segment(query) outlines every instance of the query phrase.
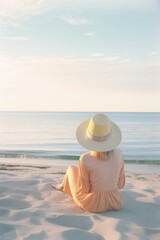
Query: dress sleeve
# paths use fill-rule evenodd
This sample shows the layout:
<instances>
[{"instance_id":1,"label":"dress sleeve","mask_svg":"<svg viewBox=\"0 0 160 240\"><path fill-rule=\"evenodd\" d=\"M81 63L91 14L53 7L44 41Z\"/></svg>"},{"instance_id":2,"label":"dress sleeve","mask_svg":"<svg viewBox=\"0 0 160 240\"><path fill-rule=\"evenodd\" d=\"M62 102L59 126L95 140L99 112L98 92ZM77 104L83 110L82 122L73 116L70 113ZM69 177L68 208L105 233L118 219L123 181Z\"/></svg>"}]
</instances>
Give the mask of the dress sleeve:
<instances>
[{"instance_id":1,"label":"dress sleeve","mask_svg":"<svg viewBox=\"0 0 160 240\"><path fill-rule=\"evenodd\" d=\"M85 165L84 160L81 156L79 160L78 173L78 192L82 192L87 193L90 191L90 182L89 171Z\"/></svg>"},{"instance_id":2,"label":"dress sleeve","mask_svg":"<svg viewBox=\"0 0 160 240\"><path fill-rule=\"evenodd\" d=\"M124 160L123 160L121 168L119 175L118 186L119 189L122 189L123 188L125 184L125 180L124 167Z\"/></svg>"}]
</instances>

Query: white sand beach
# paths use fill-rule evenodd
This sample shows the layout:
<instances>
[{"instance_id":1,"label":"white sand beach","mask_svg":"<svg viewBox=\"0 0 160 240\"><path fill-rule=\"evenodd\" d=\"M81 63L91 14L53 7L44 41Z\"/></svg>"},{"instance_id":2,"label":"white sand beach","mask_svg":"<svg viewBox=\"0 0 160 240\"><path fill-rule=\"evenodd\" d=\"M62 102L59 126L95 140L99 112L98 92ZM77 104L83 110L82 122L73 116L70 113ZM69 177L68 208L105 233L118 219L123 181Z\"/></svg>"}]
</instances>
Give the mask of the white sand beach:
<instances>
[{"instance_id":1,"label":"white sand beach","mask_svg":"<svg viewBox=\"0 0 160 240\"><path fill-rule=\"evenodd\" d=\"M133 172L130 170L126 171L126 184L122 192L124 200L124 208L120 211L110 211L102 213L93 213L85 212L76 205L71 197L63 193L52 188L51 183L56 182L60 182L63 177L66 167L59 167L58 174L54 166L48 167L43 166L39 167L16 165L0 165L0 240L19 240L23 239L28 240L43 240L47 239L66 240L125 240L160 240L160 174L143 173Z\"/></svg>"}]
</instances>

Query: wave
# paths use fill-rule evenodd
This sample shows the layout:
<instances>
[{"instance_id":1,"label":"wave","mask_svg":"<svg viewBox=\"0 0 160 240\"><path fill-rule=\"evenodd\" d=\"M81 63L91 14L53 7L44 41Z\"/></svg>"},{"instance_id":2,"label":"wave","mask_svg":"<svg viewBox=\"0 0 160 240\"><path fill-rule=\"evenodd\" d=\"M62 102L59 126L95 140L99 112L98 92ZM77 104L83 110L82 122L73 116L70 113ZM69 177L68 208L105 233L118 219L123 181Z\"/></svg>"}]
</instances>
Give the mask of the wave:
<instances>
[{"instance_id":1,"label":"wave","mask_svg":"<svg viewBox=\"0 0 160 240\"><path fill-rule=\"evenodd\" d=\"M15 151L0 151L0 158L14 158L31 159L42 159L43 157L44 161L46 159L63 159L68 160L66 159L73 160L78 160L80 156L80 154L75 155L74 153L73 155L62 153L61 155L59 152L51 151L37 150L29 151L17 150Z\"/></svg>"},{"instance_id":2,"label":"wave","mask_svg":"<svg viewBox=\"0 0 160 240\"><path fill-rule=\"evenodd\" d=\"M82 153L70 154L62 153L50 151L44 151L40 150L28 151L17 150L15 151L0 151L0 158L5 158L24 159L43 159L45 162L45 158L47 160L59 160L57 159L64 160L78 160L81 154ZM127 155L129 156L125 156L125 163L132 164L156 164L160 165L160 159L149 159L146 157L139 156L135 156L134 155L135 159L133 159L133 155L131 156Z\"/></svg>"}]
</instances>

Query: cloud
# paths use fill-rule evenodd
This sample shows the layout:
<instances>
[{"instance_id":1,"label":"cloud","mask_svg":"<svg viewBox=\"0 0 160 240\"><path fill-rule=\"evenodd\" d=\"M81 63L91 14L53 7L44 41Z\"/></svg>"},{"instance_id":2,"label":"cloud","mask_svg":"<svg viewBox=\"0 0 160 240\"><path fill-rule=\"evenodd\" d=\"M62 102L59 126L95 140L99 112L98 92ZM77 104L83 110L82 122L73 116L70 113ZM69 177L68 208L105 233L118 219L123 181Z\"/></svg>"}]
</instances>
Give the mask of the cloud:
<instances>
[{"instance_id":1,"label":"cloud","mask_svg":"<svg viewBox=\"0 0 160 240\"><path fill-rule=\"evenodd\" d=\"M102 53L94 53L90 54L91 57L98 58L96 57L100 58L98 57L104 57L104 54Z\"/></svg>"},{"instance_id":2,"label":"cloud","mask_svg":"<svg viewBox=\"0 0 160 240\"><path fill-rule=\"evenodd\" d=\"M0 25L1 27L14 26L21 26L21 21L31 16L40 14L45 11L48 10L53 9L51 8L55 7L57 1L55 0L16 0L12 1L8 0L1 0L0 3Z\"/></svg>"},{"instance_id":3,"label":"cloud","mask_svg":"<svg viewBox=\"0 0 160 240\"><path fill-rule=\"evenodd\" d=\"M89 55L91 56L90 57L93 59L97 59L105 62L109 64L121 64L130 63L132 60L129 58L123 58L117 55L112 54L110 55L106 55L102 53L93 53Z\"/></svg>"},{"instance_id":4,"label":"cloud","mask_svg":"<svg viewBox=\"0 0 160 240\"><path fill-rule=\"evenodd\" d=\"M13 41L26 41L30 39L30 38L23 36L8 36L4 37L0 37L0 40Z\"/></svg>"},{"instance_id":5,"label":"cloud","mask_svg":"<svg viewBox=\"0 0 160 240\"><path fill-rule=\"evenodd\" d=\"M94 9L102 9L106 8L107 9L115 7L131 9L135 6L137 9L142 8L142 9L147 8L149 9L154 6L156 1L150 0L118 0L120 1L115 0L109 1L111 0L75 0L77 1L71 0L60 0L62 1L54 0L0 0L0 27L15 26L22 26L22 22L27 19L33 16L41 14L46 11L50 11L56 8L60 10L71 9L71 10L84 8L91 11ZM80 18L70 17L66 18L66 22L72 25L83 25L90 24L93 22L85 17Z\"/></svg>"},{"instance_id":6,"label":"cloud","mask_svg":"<svg viewBox=\"0 0 160 240\"><path fill-rule=\"evenodd\" d=\"M101 111L158 111L158 107L157 103L159 95L159 81L160 67L155 65L149 66L150 65L128 64L119 64L115 63L111 64L99 58L91 58L86 59L67 57L60 58L52 57L40 57L28 56L12 58L5 56L0 56L0 82L1 86L0 91L0 110L67 110L76 111L74 110L90 111L99 109Z\"/></svg>"},{"instance_id":7,"label":"cloud","mask_svg":"<svg viewBox=\"0 0 160 240\"><path fill-rule=\"evenodd\" d=\"M66 22L71 25L75 26L86 25L92 24L92 21L84 17L75 17L72 16L68 17L61 17L60 19L64 20Z\"/></svg>"},{"instance_id":8,"label":"cloud","mask_svg":"<svg viewBox=\"0 0 160 240\"><path fill-rule=\"evenodd\" d=\"M95 36L95 32L85 32L84 35L89 37L94 36Z\"/></svg>"},{"instance_id":9,"label":"cloud","mask_svg":"<svg viewBox=\"0 0 160 240\"><path fill-rule=\"evenodd\" d=\"M149 52L148 56L155 56L160 55L160 53L158 51L154 51L150 53Z\"/></svg>"}]
</instances>

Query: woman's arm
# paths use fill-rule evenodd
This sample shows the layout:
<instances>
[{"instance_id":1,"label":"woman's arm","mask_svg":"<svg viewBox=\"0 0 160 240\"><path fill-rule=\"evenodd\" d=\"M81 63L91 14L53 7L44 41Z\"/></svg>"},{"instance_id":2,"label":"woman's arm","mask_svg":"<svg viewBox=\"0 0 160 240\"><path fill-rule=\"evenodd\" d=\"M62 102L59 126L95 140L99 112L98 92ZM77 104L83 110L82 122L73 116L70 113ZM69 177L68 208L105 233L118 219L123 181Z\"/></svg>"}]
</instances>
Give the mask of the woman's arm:
<instances>
[{"instance_id":1,"label":"woman's arm","mask_svg":"<svg viewBox=\"0 0 160 240\"><path fill-rule=\"evenodd\" d=\"M86 166L85 163L83 156L81 156L79 160L78 173L78 192L82 192L87 193L90 191L90 182L89 171Z\"/></svg>"},{"instance_id":2,"label":"woman's arm","mask_svg":"<svg viewBox=\"0 0 160 240\"><path fill-rule=\"evenodd\" d=\"M123 159L122 165L119 176L118 184L118 188L121 189L123 188L125 184L125 180L124 167L124 161Z\"/></svg>"}]
</instances>

